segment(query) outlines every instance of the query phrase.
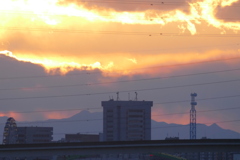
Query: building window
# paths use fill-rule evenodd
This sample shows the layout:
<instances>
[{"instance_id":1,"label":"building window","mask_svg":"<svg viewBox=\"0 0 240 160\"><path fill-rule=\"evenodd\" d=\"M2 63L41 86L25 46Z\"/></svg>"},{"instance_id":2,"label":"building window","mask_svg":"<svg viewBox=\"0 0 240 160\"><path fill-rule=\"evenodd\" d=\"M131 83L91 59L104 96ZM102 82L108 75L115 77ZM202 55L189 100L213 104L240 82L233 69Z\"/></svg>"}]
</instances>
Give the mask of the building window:
<instances>
[{"instance_id":1,"label":"building window","mask_svg":"<svg viewBox=\"0 0 240 160\"><path fill-rule=\"evenodd\" d=\"M129 115L129 118L140 118L141 117L142 119L143 115Z\"/></svg>"},{"instance_id":2,"label":"building window","mask_svg":"<svg viewBox=\"0 0 240 160\"><path fill-rule=\"evenodd\" d=\"M143 112L143 110L135 109L132 109L128 110L128 112Z\"/></svg>"}]
</instances>

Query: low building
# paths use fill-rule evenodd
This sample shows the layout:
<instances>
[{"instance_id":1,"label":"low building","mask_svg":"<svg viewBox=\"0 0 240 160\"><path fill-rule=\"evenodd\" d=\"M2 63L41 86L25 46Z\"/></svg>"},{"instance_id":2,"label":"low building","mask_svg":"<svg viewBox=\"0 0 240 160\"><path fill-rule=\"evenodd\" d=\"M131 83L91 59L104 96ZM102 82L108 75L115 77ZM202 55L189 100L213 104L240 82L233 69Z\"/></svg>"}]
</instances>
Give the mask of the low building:
<instances>
[{"instance_id":1,"label":"low building","mask_svg":"<svg viewBox=\"0 0 240 160\"><path fill-rule=\"evenodd\" d=\"M65 134L65 141L68 142L95 142L100 141L99 135L97 134L82 134L78 133L76 134Z\"/></svg>"},{"instance_id":2,"label":"low building","mask_svg":"<svg viewBox=\"0 0 240 160\"><path fill-rule=\"evenodd\" d=\"M37 143L50 143L52 141L53 137L53 127L17 127L18 133L18 143L22 144Z\"/></svg>"}]
</instances>

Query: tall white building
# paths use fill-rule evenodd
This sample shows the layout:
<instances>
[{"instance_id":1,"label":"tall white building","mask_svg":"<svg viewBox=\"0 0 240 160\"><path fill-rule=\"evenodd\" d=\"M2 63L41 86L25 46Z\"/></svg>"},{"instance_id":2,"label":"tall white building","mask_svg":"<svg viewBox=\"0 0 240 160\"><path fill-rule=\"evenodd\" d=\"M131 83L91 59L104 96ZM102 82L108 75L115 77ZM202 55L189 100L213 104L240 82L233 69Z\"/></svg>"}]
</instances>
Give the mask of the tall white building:
<instances>
[{"instance_id":1,"label":"tall white building","mask_svg":"<svg viewBox=\"0 0 240 160\"><path fill-rule=\"evenodd\" d=\"M106 141L123 141L144 140L151 140L151 108L154 102L150 101L118 101L110 100L108 101L102 101L103 111L103 140Z\"/></svg>"}]
</instances>

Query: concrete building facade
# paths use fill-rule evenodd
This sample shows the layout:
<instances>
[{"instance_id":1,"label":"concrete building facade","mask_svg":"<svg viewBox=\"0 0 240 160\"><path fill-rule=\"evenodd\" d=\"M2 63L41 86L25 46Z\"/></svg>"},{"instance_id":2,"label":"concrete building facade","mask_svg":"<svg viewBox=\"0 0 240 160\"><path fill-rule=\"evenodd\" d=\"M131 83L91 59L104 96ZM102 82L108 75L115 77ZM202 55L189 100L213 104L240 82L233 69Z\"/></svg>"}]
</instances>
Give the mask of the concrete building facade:
<instances>
[{"instance_id":1,"label":"concrete building facade","mask_svg":"<svg viewBox=\"0 0 240 160\"><path fill-rule=\"evenodd\" d=\"M118 101L110 100L108 101L102 101L103 113L103 141L124 141L145 140L151 140L151 108L154 102L150 101Z\"/></svg>"},{"instance_id":2,"label":"concrete building facade","mask_svg":"<svg viewBox=\"0 0 240 160\"><path fill-rule=\"evenodd\" d=\"M53 127L17 127L18 133L18 143L22 144L37 143L50 143L52 141L53 137Z\"/></svg>"}]
</instances>

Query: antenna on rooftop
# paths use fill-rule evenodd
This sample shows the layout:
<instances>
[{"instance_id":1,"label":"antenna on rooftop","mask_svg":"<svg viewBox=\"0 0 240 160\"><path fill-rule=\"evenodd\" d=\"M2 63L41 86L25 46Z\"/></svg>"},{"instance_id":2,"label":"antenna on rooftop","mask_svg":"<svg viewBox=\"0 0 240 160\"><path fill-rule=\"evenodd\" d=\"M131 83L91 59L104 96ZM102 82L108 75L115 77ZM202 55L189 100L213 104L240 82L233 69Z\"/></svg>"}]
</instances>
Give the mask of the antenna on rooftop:
<instances>
[{"instance_id":1,"label":"antenna on rooftop","mask_svg":"<svg viewBox=\"0 0 240 160\"><path fill-rule=\"evenodd\" d=\"M137 95L138 97L138 93L136 91L135 93L136 95L135 100L137 101L138 100Z\"/></svg>"},{"instance_id":2,"label":"antenna on rooftop","mask_svg":"<svg viewBox=\"0 0 240 160\"><path fill-rule=\"evenodd\" d=\"M115 93L117 94L117 101L119 101L119 92Z\"/></svg>"}]
</instances>

